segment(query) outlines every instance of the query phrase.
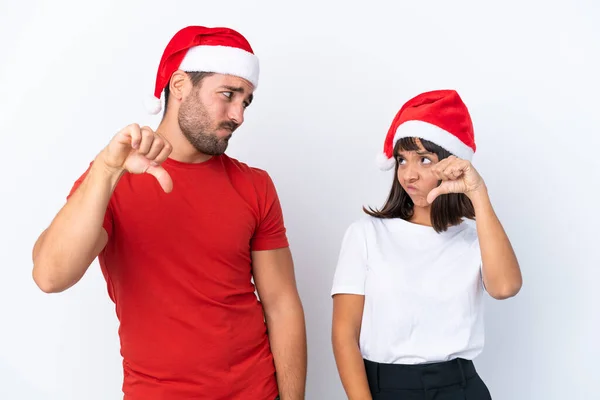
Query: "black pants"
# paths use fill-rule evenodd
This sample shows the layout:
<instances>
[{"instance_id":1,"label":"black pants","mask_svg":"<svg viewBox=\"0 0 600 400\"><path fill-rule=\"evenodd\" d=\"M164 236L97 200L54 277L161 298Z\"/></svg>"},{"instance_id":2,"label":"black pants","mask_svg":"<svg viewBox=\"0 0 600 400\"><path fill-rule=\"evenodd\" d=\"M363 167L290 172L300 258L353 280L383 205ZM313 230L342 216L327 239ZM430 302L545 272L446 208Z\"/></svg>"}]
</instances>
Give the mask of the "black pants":
<instances>
[{"instance_id":1,"label":"black pants","mask_svg":"<svg viewBox=\"0 0 600 400\"><path fill-rule=\"evenodd\" d=\"M472 360L456 359L451 361L431 364L409 365L383 364L365 360L366 373L373 400L492 400L491 396L487 387L476 371Z\"/></svg>"}]
</instances>

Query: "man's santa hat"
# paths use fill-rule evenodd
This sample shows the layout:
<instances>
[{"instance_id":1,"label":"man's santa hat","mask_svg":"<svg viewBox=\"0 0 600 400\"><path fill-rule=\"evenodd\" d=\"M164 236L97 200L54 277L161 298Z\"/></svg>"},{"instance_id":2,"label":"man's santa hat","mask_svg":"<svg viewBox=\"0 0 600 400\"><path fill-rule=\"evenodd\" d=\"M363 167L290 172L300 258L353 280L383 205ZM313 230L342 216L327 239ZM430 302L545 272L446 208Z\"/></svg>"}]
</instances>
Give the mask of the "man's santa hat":
<instances>
[{"instance_id":1,"label":"man's santa hat","mask_svg":"<svg viewBox=\"0 0 600 400\"><path fill-rule=\"evenodd\" d=\"M161 110L161 93L168 84L173 73L179 69L186 72L209 72L232 75L247 79L256 89L258 85L259 71L259 63L249 43L241 34L230 28L211 28L199 26L189 26L182 29L175 34L166 47L159 64L153 97L146 103L146 107L151 114L158 114Z\"/></svg>"},{"instance_id":2,"label":"man's santa hat","mask_svg":"<svg viewBox=\"0 0 600 400\"><path fill-rule=\"evenodd\" d=\"M405 103L396 115L388 131L384 144L383 153L377 155L377 163L381 170L390 170L396 165L393 153L397 141L406 137L413 137L427 140L443 148L457 157L471 161L476 149L473 126L469 111L458 94L455 90L437 90L420 94Z\"/></svg>"}]
</instances>

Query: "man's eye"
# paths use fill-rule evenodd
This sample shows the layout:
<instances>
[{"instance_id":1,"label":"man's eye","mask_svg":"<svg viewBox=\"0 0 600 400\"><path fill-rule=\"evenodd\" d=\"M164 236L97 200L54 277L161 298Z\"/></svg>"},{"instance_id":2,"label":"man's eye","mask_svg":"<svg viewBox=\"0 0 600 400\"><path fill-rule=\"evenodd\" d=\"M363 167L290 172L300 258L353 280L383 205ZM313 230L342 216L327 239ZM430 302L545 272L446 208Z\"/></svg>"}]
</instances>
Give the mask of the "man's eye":
<instances>
[{"instance_id":1,"label":"man's eye","mask_svg":"<svg viewBox=\"0 0 600 400\"><path fill-rule=\"evenodd\" d=\"M222 92L227 98L231 98L232 94L232 92Z\"/></svg>"}]
</instances>

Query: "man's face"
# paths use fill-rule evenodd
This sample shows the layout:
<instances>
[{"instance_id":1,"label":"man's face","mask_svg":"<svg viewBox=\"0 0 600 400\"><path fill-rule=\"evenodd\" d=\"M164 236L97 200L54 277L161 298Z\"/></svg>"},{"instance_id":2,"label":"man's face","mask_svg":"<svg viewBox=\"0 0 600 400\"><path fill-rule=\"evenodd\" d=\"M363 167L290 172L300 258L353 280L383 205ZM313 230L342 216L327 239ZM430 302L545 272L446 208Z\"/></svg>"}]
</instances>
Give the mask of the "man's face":
<instances>
[{"instance_id":1,"label":"man's face","mask_svg":"<svg viewBox=\"0 0 600 400\"><path fill-rule=\"evenodd\" d=\"M204 78L199 85L194 86L189 95L180 105L178 116L178 122L183 133L189 141L199 152L209 155L219 155L224 153L227 148L229 140L233 133L243 122L245 108L251 104L254 87L245 79L234 76L219 74L214 74Z\"/></svg>"}]
</instances>

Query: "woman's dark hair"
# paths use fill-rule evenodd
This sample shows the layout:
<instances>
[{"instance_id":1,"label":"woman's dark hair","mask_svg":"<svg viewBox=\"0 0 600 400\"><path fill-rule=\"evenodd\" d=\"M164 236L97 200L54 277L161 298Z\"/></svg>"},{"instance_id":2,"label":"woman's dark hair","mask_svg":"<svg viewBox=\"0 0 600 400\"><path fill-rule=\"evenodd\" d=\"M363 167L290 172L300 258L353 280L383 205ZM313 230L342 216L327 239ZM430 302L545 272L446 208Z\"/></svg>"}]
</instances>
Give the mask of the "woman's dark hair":
<instances>
[{"instance_id":1,"label":"woman's dark hair","mask_svg":"<svg viewBox=\"0 0 600 400\"><path fill-rule=\"evenodd\" d=\"M383 207L379 210L375 210L363 207L364 211L371 216L379 218L400 218L408 221L412 217L414 205L410 197L402 187L398 181L397 174L399 165L398 160L398 153L401 151L416 151L420 149L415 138L409 137L398 140L394 148L395 168L391 190ZM451 193L438 196L433 202L431 208L431 218L433 227L437 233L445 231L451 226L460 224L464 218L472 219L476 218L473 206L469 198L464 194ZM439 161L453 155L439 146L427 140L419 139L423 147L429 152L437 154Z\"/></svg>"}]
</instances>

